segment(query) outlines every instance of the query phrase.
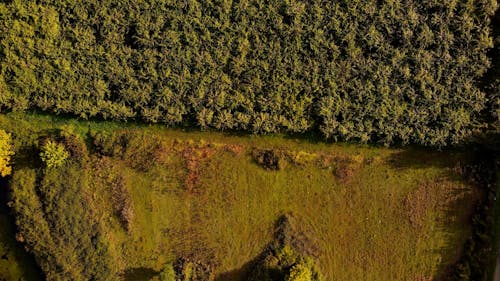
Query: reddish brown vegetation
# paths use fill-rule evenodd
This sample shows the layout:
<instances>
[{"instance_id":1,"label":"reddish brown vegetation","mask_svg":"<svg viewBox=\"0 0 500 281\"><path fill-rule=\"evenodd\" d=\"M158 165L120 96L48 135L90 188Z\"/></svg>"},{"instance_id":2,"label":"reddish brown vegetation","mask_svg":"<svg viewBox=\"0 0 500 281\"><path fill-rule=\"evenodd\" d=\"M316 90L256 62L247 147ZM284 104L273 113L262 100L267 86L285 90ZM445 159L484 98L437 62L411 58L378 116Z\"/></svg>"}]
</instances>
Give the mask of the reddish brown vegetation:
<instances>
[{"instance_id":1,"label":"reddish brown vegetation","mask_svg":"<svg viewBox=\"0 0 500 281\"><path fill-rule=\"evenodd\" d=\"M240 145L232 144L228 144L223 146L224 150L232 153L236 156L241 155L245 149L244 146Z\"/></svg>"},{"instance_id":2,"label":"reddish brown vegetation","mask_svg":"<svg viewBox=\"0 0 500 281\"><path fill-rule=\"evenodd\" d=\"M116 213L124 227L128 231L130 231L133 218L134 218L134 211L131 197L126 186L126 180L124 176L119 175L111 180L112 197L113 207Z\"/></svg>"},{"instance_id":3,"label":"reddish brown vegetation","mask_svg":"<svg viewBox=\"0 0 500 281\"><path fill-rule=\"evenodd\" d=\"M441 196L435 196L435 192L441 189L435 188L434 184L430 183L425 184L421 185L412 192L408 194L404 201L408 214L408 218L411 225L414 229L419 230L424 226L428 214L429 208L435 208L438 203L438 198Z\"/></svg>"},{"instance_id":4,"label":"reddish brown vegetation","mask_svg":"<svg viewBox=\"0 0 500 281\"><path fill-rule=\"evenodd\" d=\"M217 151L213 148L206 145L204 146L196 147L190 146L186 147L182 152L182 156L185 160L187 171L186 179L185 180L184 185L187 191L194 193L199 183L199 178L200 174L199 167L201 162L212 157Z\"/></svg>"},{"instance_id":5,"label":"reddish brown vegetation","mask_svg":"<svg viewBox=\"0 0 500 281\"><path fill-rule=\"evenodd\" d=\"M358 170L362 168L363 160L362 158L354 156L335 156L336 166L334 172L335 175L342 184L347 184L351 181Z\"/></svg>"}]
</instances>

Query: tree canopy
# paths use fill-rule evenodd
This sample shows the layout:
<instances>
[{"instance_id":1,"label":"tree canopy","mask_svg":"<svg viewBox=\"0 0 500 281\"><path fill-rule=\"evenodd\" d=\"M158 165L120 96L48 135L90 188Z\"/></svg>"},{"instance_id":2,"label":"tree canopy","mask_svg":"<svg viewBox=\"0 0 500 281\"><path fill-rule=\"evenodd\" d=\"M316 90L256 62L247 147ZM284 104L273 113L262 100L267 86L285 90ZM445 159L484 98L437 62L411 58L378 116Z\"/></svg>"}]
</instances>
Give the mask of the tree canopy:
<instances>
[{"instance_id":1,"label":"tree canopy","mask_svg":"<svg viewBox=\"0 0 500 281\"><path fill-rule=\"evenodd\" d=\"M171 125L190 124L222 130L243 130L258 133L320 131L328 139L386 143L414 143L426 145L442 145L459 143L481 124L480 115L490 99L476 84L491 63L486 52L493 44L489 28L490 18L498 7L495 0L446 1L428 0L345 0L335 1L313 0L223 0L209 1L137 0L71 1L51 0L29 1L12 0L0 2L0 108L11 110L40 109L55 113L123 120L132 118Z\"/></svg>"},{"instance_id":2,"label":"tree canopy","mask_svg":"<svg viewBox=\"0 0 500 281\"><path fill-rule=\"evenodd\" d=\"M41 159L45 164L48 168L56 167L55 168L62 166L66 160L70 156L63 145L52 140L48 140L44 145L42 150L40 154Z\"/></svg>"},{"instance_id":3,"label":"tree canopy","mask_svg":"<svg viewBox=\"0 0 500 281\"><path fill-rule=\"evenodd\" d=\"M12 145L11 135L4 131L5 130L0 129L0 177L4 177L11 174L12 168L10 165L11 159L11 158L14 154L14 153Z\"/></svg>"}]
</instances>

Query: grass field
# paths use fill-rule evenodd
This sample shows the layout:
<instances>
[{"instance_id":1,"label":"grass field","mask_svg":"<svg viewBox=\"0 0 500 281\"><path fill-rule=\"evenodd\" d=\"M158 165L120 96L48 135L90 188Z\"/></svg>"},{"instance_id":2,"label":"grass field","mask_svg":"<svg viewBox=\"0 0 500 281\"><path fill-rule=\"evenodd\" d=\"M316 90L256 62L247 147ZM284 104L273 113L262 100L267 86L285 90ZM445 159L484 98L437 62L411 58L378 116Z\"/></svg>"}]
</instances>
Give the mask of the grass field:
<instances>
[{"instance_id":1,"label":"grass field","mask_svg":"<svg viewBox=\"0 0 500 281\"><path fill-rule=\"evenodd\" d=\"M470 216L481 195L479 191L461 180L456 168L467 156L457 152L428 152L418 149L392 149L356 145L319 143L280 136L231 136L227 134L208 132L185 132L162 127L130 124L125 127L111 122L87 122L37 115L8 114L0 116L0 127L14 134L18 154L13 179L14 195L21 175L25 176L37 168L23 163L23 146L36 142L37 137L62 127L86 138L88 131L126 134L142 145L133 149L129 147L119 156L103 156L91 151L89 165L85 172L86 182L77 194L87 207L91 217L106 240L113 263L131 280L158 272L168 263L180 257L212 262L215 266L218 280L242 280L250 262L256 259L273 239L274 226L280 216L288 214L294 217L308 241L308 245L326 280L429 280L447 275L447 269L460 255L463 244L470 232ZM279 152L283 159L280 170L267 170L257 163L251 153L260 149L272 149ZM116 196L127 196L131 214L125 227L117 214ZM111 186L118 178L124 185L118 194ZM56 205L55 213L71 210L71 206ZM64 182L66 175L55 171L54 177Z\"/></svg>"}]
</instances>

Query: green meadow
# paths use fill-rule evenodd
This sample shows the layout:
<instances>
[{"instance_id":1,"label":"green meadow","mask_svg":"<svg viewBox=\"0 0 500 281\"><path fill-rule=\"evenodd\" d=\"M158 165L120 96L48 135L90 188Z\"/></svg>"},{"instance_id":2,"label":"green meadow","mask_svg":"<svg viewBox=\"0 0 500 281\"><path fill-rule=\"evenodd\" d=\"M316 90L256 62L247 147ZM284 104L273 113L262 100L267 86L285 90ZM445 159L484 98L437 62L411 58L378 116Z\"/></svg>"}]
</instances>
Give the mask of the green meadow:
<instances>
[{"instance_id":1,"label":"green meadow","mask_svg":"<svg viewBox=\"0 0 500 281\"><path fill-rule=\"evenodd\" d=\"M471 233L470 219L475 206L481 198L481 192L460 176L460 165L468 160L468 155L457 151L431 152L416 148L394 149L364 145L334 144L276 135L268 136L240 135L210 132L191 132L130 123L125 125L111 122L83 121L41 115L12 113L0 115L0 127L12 134L16 152L9 196L19 230L18 238L34 256L49 280L83 280L94 278L101 280L160 280L160 272L181 258L209 268L213 280L246 280L255 263L275 238L277 221L284 216L293 218L297 235L295 250L311 257L325 280L431 280L449 275L462 253L465 241ZM64 143L70 154L63 167L57 168L43 166L36 152L47 138ZM275 162L268 165L269 154ZM17 268L14 262L5 268Z\"/></svg>"}]
</instances>

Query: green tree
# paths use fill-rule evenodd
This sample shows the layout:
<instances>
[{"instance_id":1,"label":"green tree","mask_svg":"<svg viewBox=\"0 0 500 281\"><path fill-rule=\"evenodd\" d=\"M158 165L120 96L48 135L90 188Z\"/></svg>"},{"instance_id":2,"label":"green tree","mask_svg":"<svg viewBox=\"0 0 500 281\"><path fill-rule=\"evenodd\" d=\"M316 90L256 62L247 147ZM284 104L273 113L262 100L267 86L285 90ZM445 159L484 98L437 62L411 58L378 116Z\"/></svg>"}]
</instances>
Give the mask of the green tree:
<instances>
[{"instance_id":1,"label":"green tree","mask_svg":"<svg viewBox=\"0 0 500 281\"><path fill-rule=\"evenodd\" d=\"M0 57L0 109L23 110L34 108L57 114L73 114L82 118L96 117L121 120L132 118L148 122L160 122L170 125L191 125L222 130L246 130L257 133L321 131L325 138L335 140L443 146L462 142L485 125L484 112L493 111L495 98L477 85L492 62L487 53L492 46L491 19L498 5L496 0L442 1L395 0L387 1L364 0L352 1L291 0L283 1L233 1L95 0L66 2L45 0L41 1L0 1L0 44L3 48Z\"/></svg>"},{"instance_id":2,"label":"green tree","mask_svg":"<svg viewBox=\"0 0 500 281\"><path fill-rule=\"evenodd\" d=\"M66 160L70 156L63 145L52 140L48 140L43 146L41 153L40 151L40 156L42 160L48 168L57 167L55 168L62 166Z\"/></svg>"},{"instance_id":3,"label":"green tree","mask_svg":"<svg viewBox=\"0 0 500 281\"><path fill-rule=\"evenodd\" d=\"M14 154L12 143L11 135L3 130L0 129L0 176L4 177L11 174L12 168L10 165L11 159L11 158Z\"/></svg>"}]
</instances>

